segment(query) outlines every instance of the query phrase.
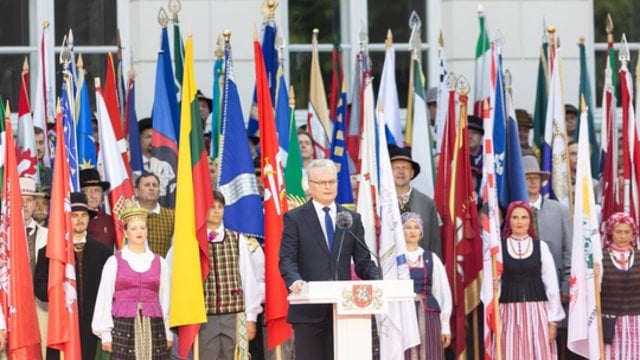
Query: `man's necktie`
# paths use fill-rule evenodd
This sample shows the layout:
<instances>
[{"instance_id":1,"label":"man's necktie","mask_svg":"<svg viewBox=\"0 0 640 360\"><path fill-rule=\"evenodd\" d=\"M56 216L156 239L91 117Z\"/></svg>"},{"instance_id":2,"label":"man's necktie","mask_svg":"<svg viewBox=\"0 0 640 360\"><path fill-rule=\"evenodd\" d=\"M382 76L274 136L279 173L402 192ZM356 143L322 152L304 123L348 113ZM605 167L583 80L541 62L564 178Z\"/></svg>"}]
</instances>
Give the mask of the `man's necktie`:
<instances>
[{"instance_id":1,"label":"man's necktie","mask_svg":"<svg viewBox=\"0 0 640 360\"><path fill-rule=\"evenodd\" d=\"M77 289L79 301L78 307L79 309L79 313L82 317L83 313L83 304L84 300L83 291L84 286L83 279L83 252L85 245L84 241L78 243L74 243L74 252L76 253L77 281Z\"/></svg>"},{"instance_id":2,"label":"man's necktie","mask_svg":"<svg viewBox=\"0 0 640 360\"><path fill-rule=\"evenodd\" d=\"M330 252L332 249L335 229L334 228L333 222L330 215L330 208L328 207L324 207L323 210L325 213L325 223L326 233L328 245Z\"/></svg>"}]
</instances>

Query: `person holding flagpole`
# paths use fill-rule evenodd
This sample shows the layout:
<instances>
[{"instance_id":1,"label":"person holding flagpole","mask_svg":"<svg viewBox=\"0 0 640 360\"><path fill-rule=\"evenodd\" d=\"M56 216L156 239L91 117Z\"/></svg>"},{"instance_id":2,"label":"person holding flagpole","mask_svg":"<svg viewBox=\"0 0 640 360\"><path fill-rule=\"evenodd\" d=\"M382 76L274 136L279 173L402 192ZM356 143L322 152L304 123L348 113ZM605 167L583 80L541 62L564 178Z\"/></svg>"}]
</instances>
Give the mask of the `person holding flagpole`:
<instances>
[{"instance_id":1,"label":"person holding flagpole","mask_svg":"<svg viewBox=\"0 0 640 360\"><path fill-rule=\"evenodd\" d=\"M158 255L151 252L147 243L147 210L139 207L133 200L127 200L124 209L119 215L124 227L126 243L122 250L109 258L104 266L97 297L92 324L93 333L101 339L103 351L110 352L113 359L149 359L159 360L171 358L168 350L173 344L173 334L169 328L170 274L166 261Z\"/></svg>"},{"instance_id":2,"label":"person holding flagpole","mask_svg":"<svg viewBox=\"0 0 640 360\"><path fill-rule=\"evenodd\" d=\"M414 284L414 291L419 298L418 307L419 330L421 334L420 359L444 359L444 349L451 344L451 332L449 322L452 309L452 295L445 269L439 257L433 253L419 246L419 242L422 237L423 227L422 219L418 213L406 212L402 214L403 228L407 251L406 255L411 278Z\"/></svg>"},{"instance_id":3,"label":"person holding flagpole","mask_svg":"<svg viewBox=\"0 0 640 360\"><path fill-rule=\"evenodd\" d=\"M602 260L603 266L601 293L603 329L605 341L605 359L636 359L640 357L640 266L634 263L637 253L638 229L632 217L625 213L619 212L611 215L607 221L603 223L604 233L603 246L608 255L604 255Z\"/></svg>"},{"instance_id":4,"label":"person holding flagpole","mask_svg":"<svg viewBox=\"0 0 640 360\"><path fill-rule=\"evenodd\" d=\"M502 237L503 274L500 279L499 312L501 327L501 352L504 359L557 359L557 349L555 339L557 335L557 323L565 317L561 304L557 275L552 255L546 243L537 238L533 220L533 211L526 201L514 201L508 206Z\"/></svg>"}]
</instances>

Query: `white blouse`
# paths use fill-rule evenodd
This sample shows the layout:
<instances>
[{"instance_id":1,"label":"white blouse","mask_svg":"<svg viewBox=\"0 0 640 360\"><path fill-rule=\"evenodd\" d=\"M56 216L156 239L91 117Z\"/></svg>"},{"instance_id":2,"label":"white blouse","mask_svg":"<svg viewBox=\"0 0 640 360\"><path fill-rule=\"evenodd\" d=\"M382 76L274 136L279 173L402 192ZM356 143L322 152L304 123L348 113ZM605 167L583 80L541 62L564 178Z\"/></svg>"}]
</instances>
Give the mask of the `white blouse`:
<instances>
[{"instance_id":1,"label":"white blouse","mask_svg":"<svg viewBox=\"0 0 640 360\"><path fill-rule=\"evenodd\" d=\"M102 272L102 276L97 296L92 324L93 333L100 338L103 344L112 342L111 332L114 326L112 314L113 297L114 295L117 270L117 261L115 255L111 255L105 264ZM161 270L160 277L159 300L162 309L166 335L168 341L173 341L173 334L169 328L170 279L170 270L164 258L160 257ZM152 262L154 258L154 254L147 248L145 252L140 254L131 251L128 247L124 247L121 252L123 260L125 260L134 271L139 272L144 272L150 269Z\"/></svg>"},{"instance_id":2,"label":"white blouse","mask_svg":"<svg viewBox=\"0 0 640 360\"><path fill-rule=\"evenodd\" d=\"M560 293L556 269L553 258L547 245L544 241L540 241L541 262L541 278L545 287L545 291L548 301L548 307L547 316L549 322L557 322L565 319L565 314L561 304ZM527 241L531 242L530 246L523 244L526 251L520 255L512 251L517 248L518 241L508 238L506 242L508 254L515 259L525 259L532 255L533 251L533 241L539 241L530 239Z\"/></svg>"},{"instance_id":3,"label":"white blouse","mask_svg":"<svg viewBox=\"0 0 640 360\"><path fill-rule=\"evenodd\" d=\"M439 257L435 254L433 254L433 268L431 292L440 307L440 311L441 331L443 335L451 335L450 324L450 318L452 310L452 296L450 287L445 269ZM424 251L420 246L414 251L407 250L406 256L409 263L416 263L424 253ZM424 260L423 260L414 267L424 267Z\"/></svg>"}]
</instances>

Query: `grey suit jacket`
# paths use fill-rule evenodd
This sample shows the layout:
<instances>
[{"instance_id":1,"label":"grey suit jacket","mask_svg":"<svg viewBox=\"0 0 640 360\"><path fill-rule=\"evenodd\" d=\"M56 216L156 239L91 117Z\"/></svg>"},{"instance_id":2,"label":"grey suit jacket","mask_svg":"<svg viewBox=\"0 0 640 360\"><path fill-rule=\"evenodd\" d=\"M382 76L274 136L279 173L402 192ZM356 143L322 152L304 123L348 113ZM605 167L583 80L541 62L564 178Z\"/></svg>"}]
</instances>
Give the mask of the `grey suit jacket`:
<instances>
[{"instance_id":1,"label":"grey suit jacket","mask_svg":"<svg viewBox=\"0 0 640 360\"><path fill-rule=\"evenodd\" d=\"M569 208L555 200L547 199L543 199L541 208L537 213L537 228L539 232L538 237L547 243L553 258L556 268L561 292L569 293L569 284L571 264L572 236L572 226L570 220Z\"/></svg>"},{"instance_id":2,"label":"grey suit jacket","mask_svg":"<svg viewBox=\"0 0 640 360\"><path fill-rule=\"evenodd\" d=\"M423 236L420 241L420 245L424 250L428 250L442 258L442 247L440 233L440 217L437 211L434 200L423 193L414 188L412 188L408 203L408 207L411 212L417 213L421 216L423 223Z\"/></svg>"}]
</instances>

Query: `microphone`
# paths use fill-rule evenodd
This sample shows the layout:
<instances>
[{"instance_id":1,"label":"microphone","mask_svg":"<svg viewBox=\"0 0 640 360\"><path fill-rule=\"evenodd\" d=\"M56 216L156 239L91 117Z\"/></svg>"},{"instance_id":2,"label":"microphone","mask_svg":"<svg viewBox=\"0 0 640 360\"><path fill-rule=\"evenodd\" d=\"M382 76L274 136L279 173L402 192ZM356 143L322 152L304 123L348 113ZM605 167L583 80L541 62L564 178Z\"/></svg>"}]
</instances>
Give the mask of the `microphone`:
<instances>
[{"instance_id":1,"label":"microphone","mask_svg":"<svg viewBox=\"0 0 640 360\"><path fill-rule=\"evenodd\" d=\"M342 241L344 238L344 233L348 231L356 240L359 244L365 248L376 260L377 264L377 268L379 272L378 276L378 280L382 280L383 276L380 260L378 254L375 252L371 251L369 247L364 240L360 238L350 229L353 223L353 218L351 213L347 211L342 211L337 214L336 219L336 224L339 229L345 230L342 235L340 244L339 255L342 248ZM336 281L337 279L337 269L336 271ZM336 268L338 264L336 261Z\"/></svg>"},{"instance_id":2,"label":"microphone","mask_svg":"<svg viewBox=\"0 0 640 360\"><path fill-rule=\"evenodd\" d=\"M338 279L338 273L339 265L343 244L344 239L346 231L351 227L353 223L353 219L351 214L347 211L341 211L336 214L336 224L337 228L343 230L341 235L337 257L335 265L334 280L337 281Z\"/></svg>"}]
</instances>

